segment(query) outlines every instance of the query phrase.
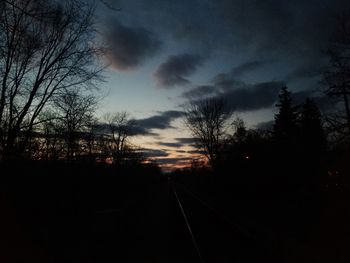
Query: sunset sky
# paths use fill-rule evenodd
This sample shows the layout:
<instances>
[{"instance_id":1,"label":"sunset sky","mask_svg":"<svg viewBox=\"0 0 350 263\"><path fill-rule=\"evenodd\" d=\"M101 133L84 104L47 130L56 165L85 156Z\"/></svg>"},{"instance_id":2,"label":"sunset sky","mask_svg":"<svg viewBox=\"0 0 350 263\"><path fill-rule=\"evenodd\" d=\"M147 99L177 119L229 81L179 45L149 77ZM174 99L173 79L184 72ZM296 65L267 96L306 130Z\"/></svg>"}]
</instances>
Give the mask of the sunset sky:
<instances>
[{"instance_id":1,"label":"sunset sky","mask_svg":"<svg viewBox=\"0 0 350 263\"><path fill-rule=\"evenodd\" d=\"M334 30L338 15L350 6L350 1L334 0L296 0L292 1L270 0L180 0L175 1L163 0L108 0L106 5L98 4L97 23L102 39L109 48L106 59L111 64L105 73L106 81L102 83L100 91L105 98L101 103L98 113L126 111L137 120L137 124L146 132L145 136L134 138L133 142L143 148L154 149L147 152L150 157L158 158L160 163L169 166L185 164L195 151L191 143L190 134L183 124L181 105L190 98L225 97L237 116L242 117L250 127L268 126L274 115L274 107L280 88L285 84L294 92L297 102L310 95L316 96L321 108L328 107L317 92L320 87L320 73L328 61L325 55L328 40Z\"/></svg>"}]
</instances>

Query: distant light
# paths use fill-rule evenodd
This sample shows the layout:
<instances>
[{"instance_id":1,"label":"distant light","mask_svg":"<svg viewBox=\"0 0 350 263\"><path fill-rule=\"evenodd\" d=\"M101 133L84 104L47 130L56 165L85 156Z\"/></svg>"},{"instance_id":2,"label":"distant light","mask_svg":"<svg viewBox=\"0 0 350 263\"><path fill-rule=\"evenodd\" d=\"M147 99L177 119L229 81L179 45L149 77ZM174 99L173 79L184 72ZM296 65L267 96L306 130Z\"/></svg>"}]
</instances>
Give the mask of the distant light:
<instances>
[{"instance_id":1,"label":"distant light","mask_svg":"<svg viewBox=\"0 0 350 263\"><path fill-rule=\"evenodd\" d=\"M247 155L246 157L245 155L245 159L249 160L250 158L251 157Z\"/></svg>"}]
</instances>

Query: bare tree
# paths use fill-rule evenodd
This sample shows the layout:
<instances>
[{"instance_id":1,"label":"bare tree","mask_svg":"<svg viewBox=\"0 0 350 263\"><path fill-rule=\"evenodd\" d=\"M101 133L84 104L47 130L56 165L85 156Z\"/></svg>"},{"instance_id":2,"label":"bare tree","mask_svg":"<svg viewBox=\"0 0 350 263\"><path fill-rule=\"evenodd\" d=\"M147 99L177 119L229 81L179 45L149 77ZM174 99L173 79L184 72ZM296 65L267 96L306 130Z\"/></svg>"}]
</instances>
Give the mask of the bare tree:
<instances>
[{"instance_id":1,"label":"bare tree","mask_svg":"<svg viewBox=\"0 0 350 263\"><path fill-rule=\"evenodd\" d=\"M58 117L57 114L51 111L47 111L41 113L38 120L45 120L41 123L40 132L41 138L39 139L41 142L41 147L40 151L41 155L41 159L48 160L53 161L51 160L56 160L61 159L64 151L63 135L62 133L64 129L62 125L63 125L61 121Z\"/></svg>"},{"instance_id":2,"label":"bare tree","mask_svg":"<svg viewBox=\"0 0 350 263\"><path fill-rule=\"evenodd\" d=\"M79 154L81 142L83 141L85 137L84 135L88 132L91 124L94 120L93 116L97 102L95 96L81 93L79 89L72 89L74 90L67 91L60 96L56 97L55 104L58 111L60 122L61 120L62 126L63 136L66 143L66 152L67 160L71 161L78 154Z\"/></svg>"},{"instance_id":3,"label":"bare tree","mask_svg":"<svg viewBox=\"0 0 350 263\"><path fill-rule=\"evenodd\" d=\"M337 133L350 135L350 106L349 102L350 88L350 15L341 15L339 19L338 27L329 44L328 53L330 59L330 63L328 69L324 74L324 80L327 87L326 94L342 103L343 107L339 112L339 110L328 116L329 124Z\"/></svg>"},{"instance_id":4,"label":"bare tree","mask_svg":"<svg viewBox=\"0 0 350 263\"><path fill-rule=\"evenodd\" d=\"M233 120L232 124L234 131L232 138L232 143L242 144L246 139L248 134L248 131L245 123L243 119L239 117L237 117Z\"/></svg>"},{"instance_id":5,"label":"bare tree","mask_svg":"<svg viewBox=\"0 0 350 263\"><path fill-rule=\"evenodd\" d=\"M10 158L14 155L14 147L20 135L24 135L24 145L33 130L42 120L38 122L38 117L56 94L78 87L90 87L95 85L96 81L100 79L101 66L96 59L101 51L94 42L94 26L93 19L94 9L88 1L76 0L64 0L59 2L52 0L8 0L2 3L3 10L0 14L0 144L3 151L1 157Z\"/></svg>"},{"instance_id":6,"label":"bare tree","mask_svg":"<svg viewBox=\"0 0 350 263\"><path fill-rule=\"evenodd\" d=\"M134 121L130 119L126 112L120 112L118 113L106 113L104 116L104 120L106 121L108 128L108 132L110 136L111 143L110 148L112 155L113 165L120 166L126 157L128 152L131 148L128 144L128 139L133 133Z\"/></svg>"},{"instance_id":7,"label":"bare tree","mask_svg":"<svg viewBox=\"0 0 350 263\"><path fill-rule=\"evenodd\" d=\"M190 101L185 107L185 123L192 133L193 137L197 140L198 147L206 152L206 156L211 167L215 169L220 159L221 149L222 143L226 135L226 130L229 125L229 121L232 115L232 112L224 100L219 98L209 98L198 101Z\"/></svg>"},{"instance_id":8,"label":"bare tree","mask_svg":"<svg viewBox=\"0 0 350 263\"><path fill-rule=\"evenodd\" d=\"M90 163L91 162L95 162L100 155L100 152L99 141L103 139L103 135L99 132L99 127L98 120L94 118L93 118L87 123L86 128L86 130L84 138L85 144L85 151L88 157Z\"/></svg>"}]
</instances>

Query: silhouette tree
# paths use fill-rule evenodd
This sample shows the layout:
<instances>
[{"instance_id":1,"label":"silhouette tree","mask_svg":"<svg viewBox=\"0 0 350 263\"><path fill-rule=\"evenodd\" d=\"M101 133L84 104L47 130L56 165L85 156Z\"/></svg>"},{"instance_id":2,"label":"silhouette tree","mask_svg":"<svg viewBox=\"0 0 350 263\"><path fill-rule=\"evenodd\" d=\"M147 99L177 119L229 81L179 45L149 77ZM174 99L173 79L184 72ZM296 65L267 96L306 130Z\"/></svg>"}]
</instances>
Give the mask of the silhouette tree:
<instances>
[{"instance_id":1,"label":"silhouette tree","mask_svg":"<svg viewBox=\"0 0 350 263\"><path fill-rule=\"evenodd\" d=\"M66 0L58 2L51 0L8 0L2 3L3 7L0 17L0 141L2 152L0 158L13 158L18 140L21 135L25 136L23 146L28 142L34 128L41 123L38 119L39 115L50 103L53 97L60 92L77 87L90 87L95 85L96 81L100 79L101 66L96 63L96 57L102 52L94 42L93 8L88 2L77 0Z\"/></svg>"},{"instance_id":2,"label":"silhouette tree","mask_svg":"<svg viewBox=\"0 0 350 263\"><path fill-rule=\"evenodd\" d=\"M86 129L84 133L84 140L86 145L86 149L85 150L88 157L88 161L91 163L95 163L100 156L100 150L98 141L103 139L103 135L99 132L99 127L98 120L94 118L91 119L91 120L87 122Z\"/></svg>"},{"instance_id":3,"label":"silhouette tree","mask_svg":"<svg viewBox=\"0 0 350 263\"><path fill-rule=\"evenodd\" d=\"M132 147L128 143L128 138L133 135L134 121L129 118L127 112L122 112L118 113L108 113L104 115L104 119L107 123L110 142L109 147L111 152L112 158L112 163L116 166L121 166L132 150Z\"/></svg>"},{"instance_id":4,"label":"silhouette tree","mask_svg":"<svg viewBox=\"0 0 350 263\"><path fill-rule=\"evenodd\" d=\"M79 145L82 141L86 132L88 132L88 128L94 120L93 115L97 102L95 97L91 95L82 94L79 89L73 89L55 98L55 105L58 111L59 118L62 124L61 124L64 139L66 144L66 152L67 160L72 161L74 156L79 153Z\"/></svg>"},{"instance_id":5,"label":"silhouette tree","mask_svg":"<svg viewBox=\"0 0 350 263\"><path fill-rule=\"evenodd\" d=\"M302 145L305 152L309 157L318 156L326 150L327 142L322 123L322 119L321 114L314 100L307 98L302 106L301 110L300 119L300 132Z\"/></svg>"},{"instance_id":6,"label":"silhouette tree","mask_svg":"<svg viewBox=\"0 0 350 263\"><path fill-rule=\"evenodd\" d=\"M341 134L350 135L350 106L349 102L350 88L350 15L343 15L339 17L337 29L330 41L328 51L329 58L330 60L328 69L324 74L324 81L327 87L325 93L329 96L341 102L342 106L339 112L336 113L329 117L330 122L336 132Z\"/></svg>"},{"instance_id":7,"label":"silhouette tree","mask_svg":"<svg viewBox=\"0 0 350 263\"><path fill-rule=\"evenodd\" d=\"M307 98L301 108L300 115L300 144L301 146L300 157L299 157L304 176L303 181L305 186L312 187L319 185L320 181L320 173L322 165L321 163L322 159L325 155L327 147L327 142L322 123L322 119L321 114L315 102L311 99Z\"/></svg>"},{"instance_id":8,"label":"silhouette tree","mask_svg":"<svg viewBox=\"0 0 350 263\"><path fill-rule=\"evenodd\" d=\"M233 129L233 135L229 136L227 142L225 143L224 150L224 158L227 163L228 166L232 165L233 160L236 164L237 163L241 162L242 158L243 160L247 154L246 151L246 143L248 136L249 132L245 124L244 120L240 118L236 118L232 123Z\"/></svg>"},{"instance_id":9,"label":"silhouette tree","mask_svg":"<svg viewBox=\"0 0 350 263\"><path fill-rule=\"evenodd\" d=\"M271 146L271 141L268 132L251 128L247 128L244 122L241 118L237 118L232 122L234 132L227 141L224 146L224 161L223 165L225 172L229 170L232 175L232 165L234 163L235 171L240 175L234 179L236 181L254 183L251 179L261 172L262 164L265 166L268 162L267 158L271 156L270 152Z\"/></svg>"},{"instance_id":10,"label":"silhouette tree","mask_svg":"<svg viewBox=\"0 0 350 263\"><path fill-rule=\"evenodd\" d=\"M234 128L233 140L233 144L234 143L242 144L246 140L248 133L246 126L243 119L239 118L236 118L233 122L232 124Z\"/></svg>"},{"instance_id":11,"label":"silhouette tree","mask_svg":"<svg viewBox=\"0 0 350 263\"><path fill-rule=\"evenodd\" d=\"M291 94L287 87L283 87L279 95L279 102L275 105L279 109L275 117L275 121L273 129L273 144L271 145L274 149L273 154L273 163L271 163L271 169L274 176L272 180L278 188L291 190L298 185L300 186L303 181L303 176L300 172L301 161L300 156L301 149L300 144L299 127L299 115L298 108L294 105Z\"/></svg>"},{"instance_id":12,"label":"silhouette tree","mask_svg":"<svg viewBox=\"0 0 350 263\"><path fill-rule=\"evenodd\" d=\"M275 121L273 129L274 138L278 144L284 145L283 147L295 145L297 141L299 131L298 130L298 113L297 108L294 104L291 96L291 92L289 92L287 87L283 87L279 95L279 103L275 105L279 108L279 112L275 116Z\"/></svg>"},{"instance_id":13,"label":"silhouette tree","mask_svg":"<svg viewBox=\"0 0 350 263\"><path fill-rule=\"evenodd\" d=\"M216 169L221 157L221 153L222 143L226 135L226 131L229 125L229 120L232 115L232 112L224 100L217 98L209 98L199 101L190 101L185 108L185 123L192 133L193 137L197 140L197 147L204 150L210 166L215 170Z\"/></svg>"},{"instance_id":14,"label":"silhouette tree","mask_svg":"<svg viewBox=\"0 0 350 263\"><path fill-rule=\"evenodd\" d=\"M41 159L51 161L55 160L59 160L63 155L65 146L62 140L64 135L62 133L64 130L63 124L58 117L57 114L51 111L44 111L39 116L39 120L44 120L40 126L41 126L39 130L42 136L42 145L40 150L41 154Z\"/></svg>"}]
</instances>

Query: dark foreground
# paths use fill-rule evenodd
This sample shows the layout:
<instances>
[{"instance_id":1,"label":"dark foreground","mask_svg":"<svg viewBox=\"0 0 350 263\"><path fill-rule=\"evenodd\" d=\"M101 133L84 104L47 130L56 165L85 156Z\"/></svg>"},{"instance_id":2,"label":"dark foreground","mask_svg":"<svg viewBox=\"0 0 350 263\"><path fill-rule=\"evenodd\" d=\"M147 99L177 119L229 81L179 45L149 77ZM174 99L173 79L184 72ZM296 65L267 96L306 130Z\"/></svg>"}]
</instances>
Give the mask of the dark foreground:
<instances>
[{"instance_id":1,"label":"dark foreground","mask_svg":"<svg viewBox=\"0 0 350 263\"><path fill-rule=\"evenodd\" d=\"M197 179L182 177L175 177L169 180L164 176L143 175L138 176L110 174L109 170L76 167L54 170L48 169L19 175L11 174L3 168L1 172L0 227L0 262L163 262L349 262L350 256L347 248L350 243L349 210L346 194L338 194L331 197L324 195L278 195L265 193L256 189L249 191L247 186L234 188L214 178Z\"/></svg>"}]
</instances>

